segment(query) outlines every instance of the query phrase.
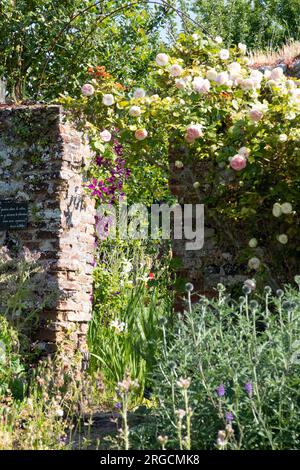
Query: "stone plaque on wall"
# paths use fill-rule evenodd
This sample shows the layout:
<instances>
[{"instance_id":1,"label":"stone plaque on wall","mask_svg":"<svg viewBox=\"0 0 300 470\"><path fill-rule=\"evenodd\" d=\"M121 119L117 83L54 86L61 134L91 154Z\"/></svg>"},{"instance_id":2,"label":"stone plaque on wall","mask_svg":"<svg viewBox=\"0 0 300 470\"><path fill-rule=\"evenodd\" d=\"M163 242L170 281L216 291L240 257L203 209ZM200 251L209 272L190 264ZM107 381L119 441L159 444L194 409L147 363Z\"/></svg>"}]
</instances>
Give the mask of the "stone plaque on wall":
<instances>
[{"instance_id":1,"label":"stone plaque on wall","mask_svg":"<svg viewBox=\"0 0 300 470\"><path fill-rule=\"evenodd\" d=\"M28 224L28 204L25 202L15 202L14 200L2 201L0 199L0 231L9 230L19 230L27 228Z\"/></svg>"}]
</instances>

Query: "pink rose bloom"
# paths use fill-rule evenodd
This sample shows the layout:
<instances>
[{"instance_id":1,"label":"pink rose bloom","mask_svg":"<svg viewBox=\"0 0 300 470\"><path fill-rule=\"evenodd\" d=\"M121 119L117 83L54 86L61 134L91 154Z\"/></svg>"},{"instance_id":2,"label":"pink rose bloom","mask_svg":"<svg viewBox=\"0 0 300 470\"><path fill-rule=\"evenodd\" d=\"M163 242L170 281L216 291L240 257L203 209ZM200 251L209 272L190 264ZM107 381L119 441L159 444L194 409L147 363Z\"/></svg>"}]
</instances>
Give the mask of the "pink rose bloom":
<instances>
[{"instance_id":1,"label":"pink rose bloom","mask_svg":"<svg viewBox=\"0 0 300 470\"><path fill-rule=\"evenodd\" d=\"M231 159L230 164L231 168L236 171L239 171L245 168L247 163L247 160L244 155L237 154Z\"/></svg>"},{"instance_id":2,"label":"pink rose bloom","mask_svg":"<svg viewBox=\"0 0 300 470\"><path fill-rule=\"evenodd\" d=\"M139 117L141 114L141 108L138 106L132 106L129 110L129 115L135 117Z\"/></svg>"},{"instance_id":3,"label":"pink rose bloom","mask_svg":"<svg viewBox=\"0 0 300 470\"><path fill-rule=\"evenodd\" d=\"M186 130L185 139L188 143L192 143L194 140L199 138L203 136L203 130L201 125L199 124L192 124L188 126Z\"/></svg>"},{"instance_id":4,"label":"pink rose bloom","mask_svg":"<svg viewBox=\"0 0 300 470\"><path fill-rule=\"evenodd\" d=\"M109 142L110 141L112 136L111 137L111 133L108 130L104 129L100 134L100 136L101 140L105 142Z\"/></svg>"},{"instance_id":5,"label":"pink rose bloom","mask_svg":"<svg viewBox=\"0 0 300 470\"><path fill-rule=\"evenodd\" d=\"M221 72L221 74L220 72L216 78L216 82L221 85L223 85L227 84L229 80L229 76L227 72Z\"/></svg>"},{"instance_id":6,"label":"pink rose bloom","mask_svg":"<svg viewBox=\"0 0 300 470\"><path fill-rule=\"evenodd\" d=\"M182 75L183 71L183 69L179 64L175 64L171 66L170 71L170 75L174 77L178 77Z\"/></svg>"},{"instance_id":7,"label":"pink rose bloom","mask_svg":"<svg viewBox=\"0 0 300 470\"><path fill-rule=\"evenodd\" d=\"M81 91L84 97L85 96L92 96L95 92L94 86L90 84L87 83L82 86Z\"/></svg>"},{"instance_id":8,"label":"pink rose bloom","mask_svg":"<svg viewBox=\"0 0 300 470\"><path fill-rule=\"evenodd\" d=\"M209 92L210 88L210 82L208 79L204 79L200 77L196 77L193 81L193 87L196 92L205 94Z\"/></svg>"},{"instance_id":9,"label":"pink rose bloom","mask_svg":"<svg viewBox=\"0 0 300 470\"><path fill-rule=\"evenodd\" d=\"M261 120L263 116L263 113L260 109L256 108L252 108L249 113L249 116L252 121L257 122Z\"/></svg>"},{"instance_id":10,"label":"pink rose bloom","mask_svg":"<svg viewBox=\"0 0 300 470\"><path fill-rule=\"evenodd\" d=\"M284 75L283 70L281 67L276 67L271 71L270 78L271 80L275 80L275 81L279 80L284 77L282 76Z\"/></svg>"},{"instance_id":11,"label":"pink rose bloom","mask_svg":"<svg viewBox=\"0 0 300 470\"><path fill-rule=\"evenodd\" d=\"M145 139L148 135L148 133L146 129L139 129L135 131L135 138L140 141Z\"/></svg>"},{"instance_id":12,"label":"pink rose bloom","mask_svg":"<svg viewBox=\"0 0 300 470\"><path fill-rule=\"evenodd\" d=\"M142 88L137 88L134 92L134 98L141 98L145 97L146 93L144 89Z\"/></svg>"}]
</instances>

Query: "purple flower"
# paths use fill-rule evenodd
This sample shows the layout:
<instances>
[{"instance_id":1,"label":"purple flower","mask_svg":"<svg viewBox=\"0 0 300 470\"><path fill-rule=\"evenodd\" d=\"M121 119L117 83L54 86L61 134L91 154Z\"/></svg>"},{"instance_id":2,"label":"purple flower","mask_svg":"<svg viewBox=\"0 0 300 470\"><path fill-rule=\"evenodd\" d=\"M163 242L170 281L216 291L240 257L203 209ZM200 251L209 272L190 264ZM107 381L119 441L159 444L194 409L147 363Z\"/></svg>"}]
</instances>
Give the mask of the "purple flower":
<instances>
[{"instance_id":1,"label":"purple flower","mask_svg":"<svg viewBox=\"0 0 300 470\"><path fill-rule=\"evenodd\" d=\"M122 408L122 406L120 402L116 402L118 403L115 403L115 408L118 409L118 410Z\"/></svg>"},{"instance_id":2,"label":"purple flower","mask_svg":"<svg viewBox=\"0 0 300 470\"><path fill-rule=\"evenodd\" d=\"M230 412L226 412L225 414L225 418L227 423L231 423L234 420L233 413L229 411Z\"/></svg>"},{"instance_id":3,"label":"purple flower","mask_svg":"<svg viewBox=\"0 0 300 470\"><path fill-rule=\"evenodd\" d=\"M121 156L123 153L123 146L121 144L117 143L114 146L114 152L115 152L117 156Z\"/></svg>"},{"instance_id":4,"label":"purple flower","mask_svg":"<svg viewBox=\"0 0 300 470\"><path fill-rule=\"evenodd\" d=\"M97 178L93 178L90 184L87 186L91 191L92 196L97 197L100 201L104 201L109 203L113 203L118 195L122 194L123 186L125 181L129 178L131 174L130 169L126 168L126 161L119 156L120 152L120 148L117 154L118 156L115 161L110 160L106 159L102 156L96 156L96 162L97 166L101 167L105 172L105 180L98 180ZM118 144L117 142L118 147L123 147Z\"/></svg>"},{"instance_id":5,"label":"purple flower","mask_svg":"<svg viewBox=\"0 0 300 470\"><path fill-rule=\"evenodd\" d=\"M225 395L225 388L224 384L220 384L216 389L216 392L219 397L221 397Z\"/></svg>"},{"instance_id":6,"label":"purple flower","mask_svg":"<svg viewBox=\"0 0 300 470\"><path fill-rule=\"evenodd\" d=\"M249 396L250 397L252 397L253 393L253 387L252 382L247 382L244 387L244 388L246 392Z\"/></svg>"}]
</instances>

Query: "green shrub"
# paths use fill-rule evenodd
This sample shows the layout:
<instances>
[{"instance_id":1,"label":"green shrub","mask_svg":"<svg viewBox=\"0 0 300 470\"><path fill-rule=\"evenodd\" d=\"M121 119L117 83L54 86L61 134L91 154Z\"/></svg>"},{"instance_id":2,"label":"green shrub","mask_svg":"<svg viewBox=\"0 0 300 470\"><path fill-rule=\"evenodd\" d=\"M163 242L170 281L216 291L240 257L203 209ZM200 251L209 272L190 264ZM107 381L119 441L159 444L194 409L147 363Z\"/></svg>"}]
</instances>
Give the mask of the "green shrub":
<instances>
[{"instance_id":1,"label":"green shrub","mask_svg":"<svg viewBox=\"0 0 300 470\"><path fill-rule=\"evenodd\" d=\"M156 438L170 448L211 449L215 448L232 449L299 449L300 425L300 369L299 354L300 294L290 287L273 295L270 288L266 286L265 295L256 299L250 297L250 290L244 287L245 293L238 303L227 297L223 287L219 286L219 300L210 300L204 297L187 313L180 317L174 330L168 333L161 360L155 374L155 390L159 405L150 413L153 419L140 435L143 442L148 446L155 446Z\"/></svg>"},{"instance_id":2,"label":"green shrub","mask_svg":"<svg viewBox=\"0 0 300 470\"><path fill-rule=\"evenodd\" d=\"M18 351L18 340L16 332L12 327L10 327L6 319L0 314L0 396L5 394L11 391L16 398L22 398L26 384L25 381L25 370L22 364L21 358L17 351Z\"/></svg>"},{"instance_id":3,"label":"green shrub","mask_svg":"<svg viewBox=\"0 0 300 470\"><path fill-rule=\"evenodd\" d=\"M168 271L168 263L163 264L163 260L155 261L159 249L158 245L155 249L154 244L147 247L138 241L117 241L108 240L101 242L99 250L99 261L94 273L95 282L94 303L94 311L89 330L89 347L91 354L91 370L99 369L103 372L108 389L113 390L118 382L122 380L127 371L140 383L139 391L142 395L146 382L149 386L149 373L153 370L157 348L161 341L161 333L160 322L162 318L169 319L172 308L172 297L168 289L169 276Z\"/></svg>"}]
</instances>

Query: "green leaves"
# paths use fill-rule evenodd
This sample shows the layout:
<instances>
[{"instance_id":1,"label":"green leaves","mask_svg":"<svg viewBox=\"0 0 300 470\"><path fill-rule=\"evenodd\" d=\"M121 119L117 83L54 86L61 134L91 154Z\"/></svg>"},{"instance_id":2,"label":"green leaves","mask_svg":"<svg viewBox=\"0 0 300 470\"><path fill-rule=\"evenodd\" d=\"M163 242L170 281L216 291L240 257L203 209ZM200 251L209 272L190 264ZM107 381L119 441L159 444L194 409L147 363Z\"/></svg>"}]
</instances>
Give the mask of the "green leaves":
<instances>
[{"instance_id":1,"label":"green leaves","mask_svg":"<svg viewBox=\"0 0 300 470\"><path fill-rule=\"evenodd\" d=\"M157 48L158 39L156 27L166 21L167 16L162 17L146 5L135 4L130 8L125 5L120 9L120 2L106 0L96 7L94 1L70 0L64 2L63 6L56 0L46 0L42 2L14 2L2 2L0 13L1 26L0 39L1 73L8 79L8 90L12 99L20 100L25 98L50 101L57 98L62 91L78 95L77 83L83 80L89 63L107 65L112 72L117 71L118 77L123 79L144 77L153 51Z\"/></svg>"}]
</instances>

